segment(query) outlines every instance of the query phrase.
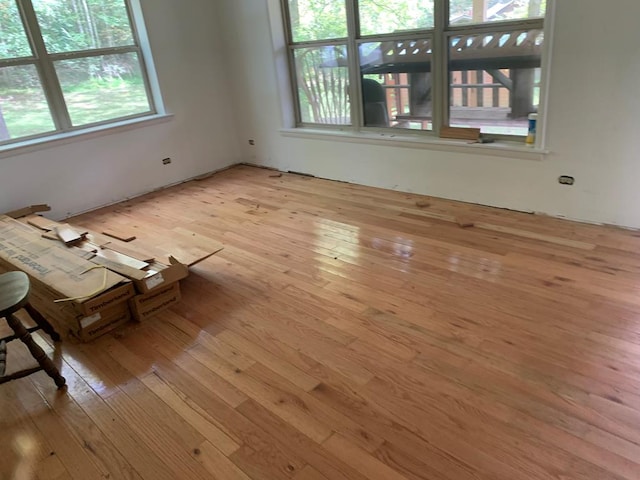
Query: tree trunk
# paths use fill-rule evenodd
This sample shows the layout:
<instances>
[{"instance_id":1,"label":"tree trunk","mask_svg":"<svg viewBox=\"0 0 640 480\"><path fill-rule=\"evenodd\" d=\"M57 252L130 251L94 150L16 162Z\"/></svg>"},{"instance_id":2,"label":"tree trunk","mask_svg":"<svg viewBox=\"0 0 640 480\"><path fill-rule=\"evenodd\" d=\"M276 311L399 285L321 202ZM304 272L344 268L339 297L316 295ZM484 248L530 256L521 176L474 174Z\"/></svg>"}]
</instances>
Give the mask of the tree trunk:
<instances>
[{"instance_id":1,"label":"tree trunk","mask_svg":"<svg viewBox=\"0 0 640 480\"><path fill-rule=\"evenodd\" d=\"M82 21L83 14L80 11L77 1L78 0L72 0L71 4L74 12L78 29L78 31L83 37L85 34L85 30L84 25Z\"/></svg>"},{"instance_id":2,"label":"tree trunk","mask_svg":"<svg viewBox=\"0 0 640 480\"><path fill-rule=\"evenodd\" d=\"M299 14L299 7L298 0L290 0L289 2L290 24L292 26L292 30L294 26L299 26L300 15ZM293 33L292 31L292 35L293 37Z\"/></svg>"},{"instance_id":3,"label":"tree trunk","mask_svg":"<svg viewBox=\"0 0 640 480\"><path fill-rule=\"evenodd\" d=\"M541 15L541 12L542 0L530 0L529 7L529 17L537 17Z\"/></svg>"},{"instance_id":4,"label":"tree trunk","mask_svg":"<svg viewBox=\"0 0 640 480\"><path fill-rule=\"evenodd\" d=\"M91 48L99 48L99 40L96 28L92 17L91 12L87 3L86 0L81 0L82 7L84 11L84 14L89 33L91 38Z\"/></svg>"},{"instance_id":5,"label":"tree trunk","mask_svg":"<svg viewBox=\"0 0 640 480\"><path fill-rule=\"evenodd\" d=\"M11 138L8 129L6 122L2 113L2 110L0 105L0 142L3 141L9 140Z\"/></svg>"}]
</instances>

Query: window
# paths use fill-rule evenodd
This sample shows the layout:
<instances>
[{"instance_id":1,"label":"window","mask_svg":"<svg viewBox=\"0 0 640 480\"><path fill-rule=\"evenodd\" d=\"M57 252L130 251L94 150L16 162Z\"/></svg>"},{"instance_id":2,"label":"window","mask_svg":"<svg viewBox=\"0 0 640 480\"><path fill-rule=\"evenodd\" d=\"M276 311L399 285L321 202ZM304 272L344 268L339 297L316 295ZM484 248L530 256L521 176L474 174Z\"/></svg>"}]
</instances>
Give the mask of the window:
<instances>
[{"instance_id":1,"label":"window","mask_svg":"<svg viewBox=\"0 0 640 480\"><path fill-rule=\"evenodd\" d=\"M62 132L156 113L129 3L124 0L0 0L0 145L39 136Z\"/></svg>"},{"instance_id":2,"label":"window","mask_svg":"<svg viewBox=\"0 0 640 480\"><path fill-rule=\"evenodd\" d=\"M474 127L499 137L527 136L529 114L537 112L540 99L543 31L547 0L283 0L298 126L343 126L405 129L438 132L441 126Z\"/></svg>"}]
</instances>

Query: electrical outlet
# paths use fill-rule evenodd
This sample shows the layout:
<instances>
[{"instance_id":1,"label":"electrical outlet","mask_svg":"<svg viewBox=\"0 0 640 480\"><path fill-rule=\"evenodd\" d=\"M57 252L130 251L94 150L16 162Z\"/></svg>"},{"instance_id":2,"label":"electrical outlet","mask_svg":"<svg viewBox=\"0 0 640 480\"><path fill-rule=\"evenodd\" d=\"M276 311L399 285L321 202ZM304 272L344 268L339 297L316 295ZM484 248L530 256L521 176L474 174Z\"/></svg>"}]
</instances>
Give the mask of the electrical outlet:
<instances>
[{"instance_id":1,"label":"electrical outlet","mask_svg":"<svg viewBox=\"0 0 640 480\"><path fill-rule=\"evenodd\" d=\"M255 140L251 139L248 140L249 145L254 146L255 146Z\"/></svg>"},{"instance_id":2,"label":"electrical outlet","mask_svg":"<svg viewBox=\"0 0 640 480\"><path fill-rule=\"evenodd\" d=\"M558 180L560 184L565 185L572 185L576 182L575 181L574 177L563 175L564 176L560 176Z\"/></svg>"},{"instance_id":3,"label":"electrical outlet","mask_svg":"<svg viewBox=\"0 0 640 480\"><path fill-rule=\"evenodd\" d=\"M172 159L168 157L162 160L163 165L167 165L172 163Z\"/></svg>"}]
</instances>

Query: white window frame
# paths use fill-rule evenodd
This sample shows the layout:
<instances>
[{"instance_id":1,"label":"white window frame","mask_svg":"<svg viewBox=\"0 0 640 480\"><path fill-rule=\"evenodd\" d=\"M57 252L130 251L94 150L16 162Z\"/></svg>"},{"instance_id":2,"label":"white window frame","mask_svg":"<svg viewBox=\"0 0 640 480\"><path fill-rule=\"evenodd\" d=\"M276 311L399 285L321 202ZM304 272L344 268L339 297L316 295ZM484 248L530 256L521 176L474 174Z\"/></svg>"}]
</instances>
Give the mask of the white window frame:
<instances>
[{"instance_id":1,"label":"white window frame","mask_svg":"<svg viewBox=\"0 0 640 480\"><path fill-rule=\"evenodd\" d=\"M367 134L393 135L399 143L398 136L430 138L438 137L441 127L449 125L449 105L450 97L448 48L450 38L457 35L507 32L516 29L539 29L544 31L544 41L541 63L540 100L538 111L538 132L535 143L536 151L542 152L545 138L545 119L551 51L551 36L555 6L555 0L547 0L547 7L544 18L487 22L477 24L449 25L449 0L434 0L434 28L409 30L397 33L374 35L360 35L358 5L360 0L345 0L347 18L348 36L341 38L298 42L294 41L291 25L288 0L279 0L287 56L290 92L292 96L293 123L296 129L329 133L333 131L350 132L356 135ZM432 116L433 130L416 130L388 127L369 127L364 125L364 106L362 100L362 89L359 52L360 43L395 40L412 40L431 36L434 43L432 69ZM301 48L317 47L347 44L347 51L349 70L349 96L351 100L351 125L345 125L303 122L301 118L300 103L296 78L295 51ZM484 136L500 141L524 143L524 136L489 134Z\"/></svg>"},{"instance_id":2,"label":"white window frame","mask_svg":"<svg viewBox=\"0 0 640 480\"><path fill-rule=\"evenodd\" d=\"M164 114L164 109L152 61L144 24L141 18L142 12L138 0L124 0L133 41L133 45L82 50L60 53L48 53L32 2L32 0L15 0L32 54L28 57L17 57L6 59L0 59L0 68L15 66L32 65L36 68L54 125L55 130L44 133L8 139L0 142L0 151L11 148L13 144L28 145L39 140L45 140L49 137L59 138L60 134L71 133L93 132L98 128L112 125L119 126L138 119ZM69 60L124 53L136 53L139 61L146 93L149 103L149 110L139 113L76 126L72 124L61 86L53 63L60 60Z\"/></svg>"}]
</instances>

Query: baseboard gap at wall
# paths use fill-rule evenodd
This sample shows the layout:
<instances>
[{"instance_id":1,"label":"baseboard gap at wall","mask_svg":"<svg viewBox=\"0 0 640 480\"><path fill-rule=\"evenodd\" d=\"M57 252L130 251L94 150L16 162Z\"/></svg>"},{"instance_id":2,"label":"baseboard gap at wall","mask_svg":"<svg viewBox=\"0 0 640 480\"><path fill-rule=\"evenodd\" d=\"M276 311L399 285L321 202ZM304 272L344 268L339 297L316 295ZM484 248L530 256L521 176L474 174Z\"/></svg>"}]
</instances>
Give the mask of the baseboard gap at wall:
<instances>
[{"instance_id":1,"label":"baseboard gap at wall","mask_svg":"<svg viewBox=\"0 0 640 480\"><path fill-rule=\"evenodd\" d=\"M287 173L300 176L312 178L317 178L316 176L308 173L300 172L289 170Z\"/></svg>"},{"instance_id":2,"label":"baseboard gap at wall","mask_svg":"<svg viewBox=\"0 0 640 480\"><path fill-rule=\"evenodd\" d=\"M631 227L627 226L593 221L575 218L557 214L551 214L543 212L531 210L521 210L512 208L461 200L442 197L434 197L466 204L499 209L509 211L525 214L540 216L546 216L552 218L590 225L620 228L633 231L640 231L640 228ZM343 180L328 178L292 171L286 171L273 167L247 162L240 162L237 165L247 166L285 173L296 174L326 180L355 185L363 185L356 183ZM413 192L404 192L411 194L428 196L432 195ZM372 187L379 188L385 189L382 187Z\"/></svg>"},{"instance_id":3,"label":"baseboard gap at wall","mask_svg":"<svg viewBox=\"0 0 640 480\"><path fill-rule=\"evenodd\" d=\"M141 192L132 196L122 198L122 199L107 203L85 210L73 213L61 218L54 218L53 220L59 221L69 219L69 218L88 213L120 203L132 200L142 196L160 191L179 185L193 181L203 180L217 174L243 164L244 163L234 163L234 164L202 174L156 188Z\"/></svg>"},{"instance_id":4,"label":"baseboard gap at wall","mask_svg":"<svg viewBox=\"0 0 640 480\"><path fill-rule=\"evenodd\" d=\"M256 164L248 162L241 162L233 166L239 165L244 166L248 166L263 169L272 171L276 171L284 173L287 173L274 167L265 166L265 165Z\"/></svg>"},{"instance_id":5,"label":"baseboard gap at wall","mask_svg":"<svg viewBox=\"0 0 640 480\"><path fill-rule=\"evenodd\" d=\"M277 168L246 162L238 162L219 169L170 184L115 201L82 211L77 212L57 220L67 219L74 216L80 215L94 211L123 202L131 200L152 193L163 190L192 181L204 180L220 173L238 166L247 166L266 170L299 175L307 177L356 185L361 185L356 183L342 180L320 177L310 174L292 171L284 171ZM442 197L434 197L461 203L505 210L525 214L540 216L546 216L551 218L585 224L618 228L633 231L640 231L640 228L638 228L574 218L556 214L551 214L543 212L530 210L520 210L511 208L454 199L450 199ZM405 192L412 194L430 196L432 195L422 194L414 192ZM375 188L385 188L379 187L372 187Z\"/></svg>"}]
</instances>

